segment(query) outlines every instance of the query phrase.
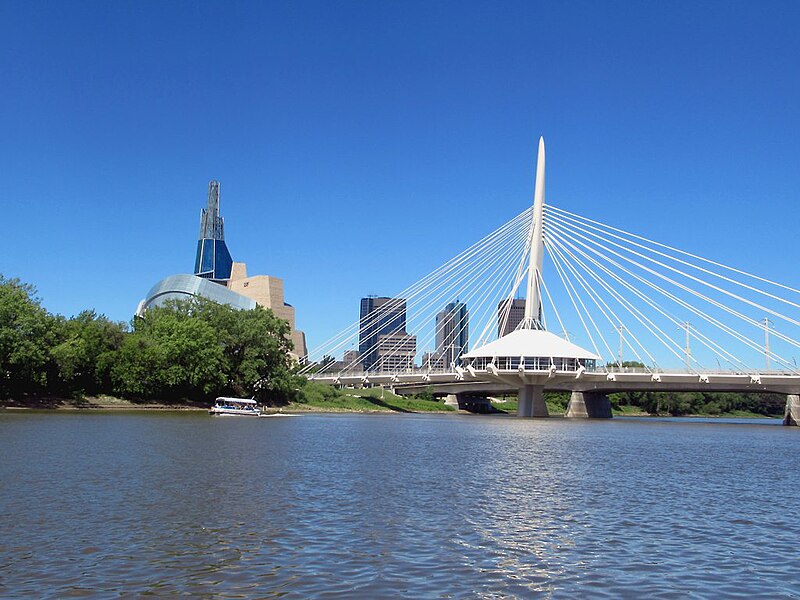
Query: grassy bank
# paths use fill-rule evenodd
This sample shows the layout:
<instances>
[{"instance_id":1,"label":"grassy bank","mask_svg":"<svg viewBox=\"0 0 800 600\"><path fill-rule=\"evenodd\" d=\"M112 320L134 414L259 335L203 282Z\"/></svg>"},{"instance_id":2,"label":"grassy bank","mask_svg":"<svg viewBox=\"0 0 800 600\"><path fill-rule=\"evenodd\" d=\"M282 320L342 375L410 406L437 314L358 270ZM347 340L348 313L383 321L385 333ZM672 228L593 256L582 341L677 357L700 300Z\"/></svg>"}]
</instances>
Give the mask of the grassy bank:
<instances>
[{"instance_id":1,"label":"grassy bank","mask_svg":"<svg viewBox=\"0 0 800 600\"><path fill-rule=\"evenodd\" d=\"M499 402L492 402L492 406L499 411L502 411L510 413L516 413L518 408L518 400L509 398ZM554 415L559 415L564 413L566 409L560 403L545 399L549 414Z\"/></svg>"},{"instance_id":2,"label":"grassy bank","mask_svg":"<svg viewBox=\"0 0 800 600\"><path fill-rule=\"evenodd\" d=\"M380 388L338 390L324 385L310 383L299 390L299 399L287 405L268 407L267 412L283 411L298 412L388 412L407 413L454 412L453 408L445 405L443 401L429 398L402 397ZM9 401L0 404L0 408L19 409L94 410L207 410L213 402L209 401L179 404L155 401L139 402L104 395L95 397L67 398L50 396L36 397L28 397L19 402Z\"/></svg>"},{"instance_id":3,"label":"grassy bank","mask_svg":"<svg viewBox=\"0 0 800 600\"><path fill-rule=\"evenodd\" d=\"M454 412L453 408L445 405L442 400L412 397L408 398L396 395L387 390L379 388L351 389L338 390L324 385L309 383L301 391L300 401L289 404L284 410L297 411L369 412Z\"/></svg>"},{"instance_id":4,"label":"grassy bank","mask_svg":"<svg viewBox=\"0 0 800 600\"><path fill-rule=\"evenodd\" d=\"M563 415L566 411L567 404L569 400L569 394L565 394L558 392L545 392L545 402L547 406L549 414L554 415ZM518 408L518 401L516 396L505 396L492 402L492 406L497 410L512 413L516 413Z\"/></svg>"},{"instance_id":5,"label":"grassy bank","mask_svg":"<svg viewBox=\"0 0 800 600\"><path fill-rule=\"evenodd\" d=\"M444 404L443 400L427 396L415 397L402 397L380 388L350 389L338 390L329 386L309 382L300 389L297 400L286 405L268 407L267 412L285 411L290 412L335 412L454 413L455 409ZM26 397L22 402L8 401L0 402L0 408L11 408L74 410L207 410L212 403L208 401L176 403L150 400L146 402L128 400L106 395L77 398L66 398L50 396ZM673 416L668 413L655 414L647 412L640 406L612 403L612 415L624 417ZM731 410L713 414L707 413L695 413L680 415L686 417L765 418L772 416L746 410ZM546 393L545 398L549 414L553 416L563 416L566 411L568 396L560 393ZM497 411L515 414L518 407L516 396L508 396L491 403Z\"/></svg>"}]
</instances>

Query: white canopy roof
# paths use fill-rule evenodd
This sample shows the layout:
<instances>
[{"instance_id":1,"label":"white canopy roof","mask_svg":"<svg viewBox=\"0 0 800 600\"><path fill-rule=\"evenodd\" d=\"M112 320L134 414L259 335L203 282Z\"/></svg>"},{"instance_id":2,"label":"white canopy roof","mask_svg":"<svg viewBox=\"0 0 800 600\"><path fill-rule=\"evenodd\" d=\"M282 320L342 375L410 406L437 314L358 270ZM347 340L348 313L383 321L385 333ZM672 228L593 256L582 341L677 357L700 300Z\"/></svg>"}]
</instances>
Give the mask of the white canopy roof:
<instances>
[{"instance_id":1,"label":"white canopy roof","mask_svg":"<svg viewBox=\"0 0 800 600\"><path fill-rule=\"evenodd\" d=\"M587 359L599 360L601 358L595 354L561 338L550 332L542 330L535 330L524 329L514 331L494 341L484 345L467 353L462 357L467 359L481 357L541 357Z\"/></svg>"},{"instance_id":2,"label":"white canopy roof","mask_svg":"<svg viewBox=\"0 0 800 600\"><path fill-rule=\"evenodd\" d=\"M215 400L218 402L222 401L225 402L230 402L246 404L257 404L256 400L240 398L224 397L219 397Z\"/></svg>"}]
</instances>

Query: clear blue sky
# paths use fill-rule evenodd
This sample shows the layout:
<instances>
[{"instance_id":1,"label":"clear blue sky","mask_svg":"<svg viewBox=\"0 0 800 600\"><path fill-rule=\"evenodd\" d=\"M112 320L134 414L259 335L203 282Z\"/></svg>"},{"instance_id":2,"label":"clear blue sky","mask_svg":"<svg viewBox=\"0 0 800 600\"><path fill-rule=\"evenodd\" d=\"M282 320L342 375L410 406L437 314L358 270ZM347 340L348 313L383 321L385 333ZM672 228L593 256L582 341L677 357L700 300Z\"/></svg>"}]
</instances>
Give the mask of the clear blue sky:
<instances>
[{"instance_id":1,"label":"clear blue sky","mask_svg":"<svg viewBox=\"0 0 800 600\"><path fill-rule=\"evenodd\" d=\"M246 262L251 273L280 276L311 346L356 320L360 296L397 292L530 205L537 137L544 134L548 150L548 203L797 285L800 163L800 3L796 2L133 2L4 2L0 3L0 163L3 233L0 237L0 273L35 284L46 308L69 316L87 308L127 321L150 286L166 275L192 270L199 217L209 179L220 179L228 244L235 259Z\"/></svg>"}]
</instances>

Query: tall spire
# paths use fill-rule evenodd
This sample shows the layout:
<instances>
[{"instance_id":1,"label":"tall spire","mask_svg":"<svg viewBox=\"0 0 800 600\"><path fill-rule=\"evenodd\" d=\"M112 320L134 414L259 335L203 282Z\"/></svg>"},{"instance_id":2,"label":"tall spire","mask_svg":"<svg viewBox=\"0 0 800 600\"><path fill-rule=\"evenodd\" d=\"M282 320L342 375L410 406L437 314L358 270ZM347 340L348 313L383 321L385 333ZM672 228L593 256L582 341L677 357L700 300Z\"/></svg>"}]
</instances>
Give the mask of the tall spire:
<instances>
[{"instance_id":1,"label":"tall spire","mask_svg":"<svg viewBox=\"0 0 800 600\"><path fill-rule=\"evenodd\" d=\"M224 220L220 213L220 182L211 180L208 187L207 207L201 210L201 221L195 261L195 275L217 281L223 281L230 278L233 261L224 239Z\"/></svg>"},{"instance_id":2,"label":"tall spire","mask_svg":"<svg viewBox=\"0 0 800 600\"><path fill-rule=\"evenodd\" d=\"M220 240L224 240L224 221L220 214L220 182L212 180L209 184L208 188L207 207L201 210L201 215L200 238L206 238Z\"/></svg>"},{"instance_id":3,"label":"tall spire","mask_svg":"<svg viewBox=\"0 0 800 600\"><path fill-rule=\"evenodd\" d=\"M524 329L544 329L541 317L541 273L544 255L543 240L543 213L545 189L545 149L544 140L541 136L539 140L535 184L532 223L529 244L530 251L528 273L528 282L524 318L519 328Z\"/></svg>"}]
</instances>

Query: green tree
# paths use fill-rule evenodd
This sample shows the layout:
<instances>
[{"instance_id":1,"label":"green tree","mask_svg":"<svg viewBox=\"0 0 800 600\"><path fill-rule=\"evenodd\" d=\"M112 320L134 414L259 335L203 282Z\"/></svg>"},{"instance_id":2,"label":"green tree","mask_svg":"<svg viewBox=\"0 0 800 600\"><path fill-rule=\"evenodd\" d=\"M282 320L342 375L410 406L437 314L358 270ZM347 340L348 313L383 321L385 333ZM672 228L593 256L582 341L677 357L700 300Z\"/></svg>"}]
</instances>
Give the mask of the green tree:
<instances>
[{"instance_id":1,"label":"green tree","mask_svg":"<svg viewBox=\"0 0 800 600\"><path fill-rule=\"evenodd\" d=\"M127 327L125 324L111 321L103 315L99 316L92 310L85 310L72 319L59 321L60 336L61 341L50 350L59 378L59 386L64 393L79 393L96 394L111 389L109 368L110 364L110 355L121 348Z\"/></svg>"},{"instance_id":2,"label":"green tree","mask_svg":"<svg viewBox=\"0 0 800 600\"><path fill-rule=\"evenodd\" d=\"M165 362L163 353L158 342L146 336L134 332L125 336L121 348L110 357L104 355L104 367L108 369L113 394L132 399L156 399L162 397L163 389L161 374Z\"/></svg>"},{"instance_id":3,"label":"green tree","mask_svg":"<svg viewBox=\"0 0 800 600\"><path fill-rule=\"evenodd\" d=\"M258 306L253 310L242 311L208 301L199 300L186 307L196 317L206 320L218 331L225 359L226 387L229 392L239 396L255 396L263 402L280 404L291 400L300 386L299 380L294 374L296 366L288 354L294 348L289 337L290 329L287 321L277 318L271 310Z\"/></svg>"},{"instance_id":4,"label":"green tree","mask_svg":"<svg viewBox=\"0 0 800 600\"><path fill-rule=\"evenodd\" d=\"M225 384L225 363L219 334L209 322L193 314L188 308L189 301L149 309L145 318L134 320L134 331L124 343L111 368L111 376L116 392L126 397L175 401L190 400L204 400L223 389Z\"/></svg>"},{"instance_id":5,"label":"green tree","mask_svg":"<svg viewBox=\"0 0 800 600\"><path fill-rule=\"evenodd\" d=\"M53 370L49 350L58 340L58 323L42 306L39 299L35 297L35 288L16 279L7 279L0 274L0 398L9 398L20 399L24 396L45 393L52 378Z\"/></svg>"},{"instance_id":6,"label":"green tree","mask_svg":"<svg viewBox=\"0 0 800 600\"><path fill-rule=\"evenodd\" d=\"M177 401L191 400L204 402L218 395L257 396L262 402L283 403L294 397L300 384L288 353L291 349L288 323L278 318L269 310L260 307L250 310L241 311L203 299L172 301L148 310L143 317L134 320L133 332L126 337L110 368L111 378L115 392L125 397Z\"/></svg>"}]
</instances>

